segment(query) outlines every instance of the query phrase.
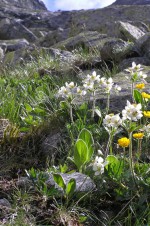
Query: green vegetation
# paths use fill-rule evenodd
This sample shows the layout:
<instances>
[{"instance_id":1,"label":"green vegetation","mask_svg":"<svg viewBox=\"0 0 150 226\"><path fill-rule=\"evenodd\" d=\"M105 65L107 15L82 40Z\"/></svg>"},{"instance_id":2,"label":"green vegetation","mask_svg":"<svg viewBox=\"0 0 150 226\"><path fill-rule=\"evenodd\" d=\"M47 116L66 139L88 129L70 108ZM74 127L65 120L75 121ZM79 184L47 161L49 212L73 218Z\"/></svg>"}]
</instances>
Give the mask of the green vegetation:
<instances>
[{"instance_id":1,"label":"green vegetation","mask_svg":"<svg viewBox=\"0 0 150 226\"><path fill-rule=\"evenodd\" d=\"M54 60L47 55L43 56L15 68L1 68L0 77L0 147L0 181L1 197L10 201L12 207L1 207L0 220L0 225L12 226L59 225L69 226L73 225L77 226L86 225L113 226L117 225L126 226L145 226L150 224L150 164L149 160L150 114L149 106L150 96L144 89L146 76L143 72L141 66L134 63L128 70L131 82L131 92L132 104L127 99L127 106L118 114L110 112L111 94L113 89L117 92L121 92L121 88L113 82L111 75L115 76L116 67L114 66L111 74L107 67L103 68L100 76L95 71L81 79L68 75L66 67L62 65L60 59ZM67 183L63 178L64 173L70 174L77 172L83 173L94 181L95 187L87 192L78 192L76 181L73 177ZM47 151L45 153L42 146L46 138L51 134L51 140L59 132L61 140L57 143L57 147L46 147ZM97 105L97 95L100 90L104 91L106 98L105 108ZM47 182L50 176L56 184L50 186ZM62 76L63 67L67 73ZM74 54L80 54L77 50ZM80 57L85 56L83 52ZM68 65L70 71L71 65Z\"/></svg>"}]
</instances>

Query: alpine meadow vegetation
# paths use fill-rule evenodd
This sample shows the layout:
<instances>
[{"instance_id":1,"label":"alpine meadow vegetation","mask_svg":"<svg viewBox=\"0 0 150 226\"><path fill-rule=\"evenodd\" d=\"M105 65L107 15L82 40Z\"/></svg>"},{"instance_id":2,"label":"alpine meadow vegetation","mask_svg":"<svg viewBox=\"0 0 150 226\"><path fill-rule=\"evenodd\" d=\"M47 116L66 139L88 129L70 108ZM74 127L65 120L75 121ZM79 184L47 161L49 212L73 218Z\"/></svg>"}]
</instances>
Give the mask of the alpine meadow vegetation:
<instances>
[{"instance_id":1,"label":"alpine meadow vegetation","mask_svg":"<svg viewBox=\"0 0 150 226\"><path fill-rule=\"evenodd\" d=\"M121 86L114 82L114 77L108 76L102 71L91 70L83 76L55 76L53 72L60 69L59 61L53 61L46 57L45 59L39 58L39 61L29 63L21 67L1 69L0 86L0 125L0 157L1 193L12 204L2 208L0 215L0 225L12 226L47 225L82 226L80 225L111 226L119 225L124 226L143 226L150 225L150 147L149 143L150 133L150 97L149 88L146 81L148 75L143 72L143 65L133 63L126 71L128 79L131 85L130 100L126 99L126 104L120 112L115 110L111 106L111 97L113 92L117 97L122 91ZM63 174L72 175L72 173L80 173L93 181L94 188L88 191L79 191L76 179L64 180ZM41 146L48 135L54 135L61 133L61 142L51 150L46 145L47 152L44 153ZM99 105L99 95L100 91L105 97L105 106ZM39 69L43 63L47 69L42 77L39 73ZM54 182L49 186L47 182L51 178Z\"/></svg>"}]
</instances>

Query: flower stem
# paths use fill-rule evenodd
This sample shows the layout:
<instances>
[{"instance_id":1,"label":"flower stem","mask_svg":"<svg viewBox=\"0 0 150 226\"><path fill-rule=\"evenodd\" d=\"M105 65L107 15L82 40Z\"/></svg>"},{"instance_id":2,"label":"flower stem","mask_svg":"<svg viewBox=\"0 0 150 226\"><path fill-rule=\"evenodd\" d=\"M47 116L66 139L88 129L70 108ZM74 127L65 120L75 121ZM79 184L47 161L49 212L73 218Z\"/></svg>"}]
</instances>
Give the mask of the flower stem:
<instances>
[{"instance_id":1,"label":"flower stem","mask_svg":"<svg viewBox=\"0 0 150 226\"><path fill-rule=\"evenodd\" d=\"M95 96L95 91L93 91L93 100L92 113L91 117L94 118L95 110L96 101Z\"/></svg>"},{"instance_id":2,"label":"flower stem","mask_svg":"<svg viewBox=\"0 0 150 226\"><path fill-rule=\"evenodd\" d=\"M133 181L136 186L136 182L134 172L133 160L132 151L132 132L130 132L129 135L130 142L129 149L129 159L130 169Z\"/></svg>"},{"instance_id":3,"label":"flower stem","mask_svg":"<svg viewBox=\"0 0 150 226\"><path fill-rule=\"evenodd\" d=\"M73 109L71 103L70 106L70 115L71 123L74 123L73 116L73 110L72 112Z\"/></svg>"},{"instance_id":4,"label":"flower stem","mask_svg":"<svg viewBox=\"0 0 150 226\"><path fill-rule=\"evenodd\" d=\"M110 151L110 155L111 155L113 154L112 147L113 132L112 131L109 133L109 137L108 142L106 148L106 156L107 156L109 151Z\"/></svg>"},{"instance_id":5,"label":"flower stem","mask_svg":"<svg viewBox=\"0 0 150 226\"><path fill-rule=\"evenodd\" d=\"M131 92L132 98L133 104L135 100L134 97L134 82L132 80L131 88Z\"/></svg>"},{"instance_id":6,"label":"flower stem","mask_svg":"<svg viewBox=\"0 0 150 226\"><path fill-rule=\"evenodd\" d=\"M141 149L142 139L138 139L138 158L140 158L141 154Z\"/></svg>"},{"instance_id":7,"label":"flower stem","mask_svg":"<svg viewBox=\"0 0 150 226\"><path fill-rule=\"evenodd\" d=\"M107 103L106 110L106 114L108 114L110 105L110 91L107 96Z\"/></svg>"}]
</instances>

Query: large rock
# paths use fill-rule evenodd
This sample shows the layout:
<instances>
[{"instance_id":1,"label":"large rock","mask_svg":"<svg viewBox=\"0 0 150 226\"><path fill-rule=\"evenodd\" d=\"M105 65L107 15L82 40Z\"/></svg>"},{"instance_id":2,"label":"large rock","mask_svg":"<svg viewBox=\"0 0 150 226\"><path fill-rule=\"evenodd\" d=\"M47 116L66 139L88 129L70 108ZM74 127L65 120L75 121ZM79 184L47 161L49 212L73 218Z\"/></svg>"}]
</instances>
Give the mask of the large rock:
<instances>
[{"instance_id":1,"label":"large rock","mask_svg":"<svg viewBox=\"0 0 150 226\"><path fill-rule=\"evenodd\" d=\"M137 49L138 47L142 55L146 55L149 59L150 57L150 32L148 33L147 33L139 39L138 39L136 43L137 47Z\"/></svg>"},{"instance_id":2,"label":"large rock","mask_svg":"<svg viewBox=\"0 0 150 226\"><path fill-rule=\"evenodd\" d=\"M28 46L29 46L29 42L25 39L15 39L11 40L0 40L0 47L2 47L3 49L4 45L6 49L5 52L17 51L16 50L24 48Z\"/></svg>"},{"instance_id":3,"label":"large rock","mask_svg":"<svg viewBox=\"0 0 150 226\"><path fill-rule=\"evenodd\" d=\"M55 44L68 38L69 37L69 33L70 29L64 29L60 28L58 29L53 31L47 32L49 33L38 42L38 45L45 47L49 47Z\"/></svg>"},{"instance_id":4,"label":"large rock","mask_svg":"<svg viewBox=\"0 0 150 226\"><path fill-rule=\"evenodd\" d=\"M113 61L117 63L121 61L127 57L127 56L132 55L133 45L130 43L123 41L124 40L114 38L114 39L109 40L106 42L105 43L101 49L100 52L102 60L107 61Z\"/></svg>"},{"instance_id":5,"label":"large rock","mask_svg":"<svg viewBox=\"0 0 150 226\"><path fill-rule=\"evenodd\" d=\"M84 31L86 32L82 32L75 36L69 38L64 41L58 43L53 47L60 48L70 50L71 50L82 47L83 48L87 49L91 49L91 50L95 48L97 49L103 46L104 40L105 39L106 41L107 36L106 34L102 34L96 31Z\"/></svg>"},{"instance_id":6,"label":"large rock","mask_svg":"<svg viewBox=\"0 0 150 226\"><path fill-rule=\"evenodd\" d=\"M0 40L4 40L17 39L25 38L26 39L30 42L34 42L37 38L32 32L23 25L18 22L17 20L13 19L5 18L0 21Z\"/></svg>"},{"instance_id":7,"label":"large rock","mask_svg":"<svg viewBox=\"0 0 150 226\"><path fill-rule=\"evenodd\" d=\"M131 67L132 63L132 62L136 62L134 63L143 65L148 66L150 65L150 59L149 59L146 57L135 57L131 58L125 59L122 61L121 62L118 66L119 70L122 71L127 68Z\"/></svg>"},{"instance_id":8,"label":"large rock","mask_svg":"<svg viewBox=\"0 0 150 226\"><path fill-rule=\"evenodd\" d=\"M116 23L117 29L116 28L114 36L118 36L118 38L120 38L126 41L134 41L138 39L144 35L145 33L141 30L135 26L134 26L127 22L123 22L121 21Z\"/></svg>"},{"instance_id":9,"label":"large rock","mask_svg":"<svg viewBox=\"0 0 150 226\"><path fill-rule=\"evenodd\" d=\"M94 183L91 178L86 175L82 174L83 173L73 172L75 173L68 174L64 173L60 173L60 174L64 180L67 185L71 178L75 179L76 183L76 192L89 192L95 189L96 187ZM52 175L50 175L50 176L46 183L48 187L50 187L54 185L55 185L56 188L59 188L56 183L55 183Z\"/></svg>"}]
</instances>

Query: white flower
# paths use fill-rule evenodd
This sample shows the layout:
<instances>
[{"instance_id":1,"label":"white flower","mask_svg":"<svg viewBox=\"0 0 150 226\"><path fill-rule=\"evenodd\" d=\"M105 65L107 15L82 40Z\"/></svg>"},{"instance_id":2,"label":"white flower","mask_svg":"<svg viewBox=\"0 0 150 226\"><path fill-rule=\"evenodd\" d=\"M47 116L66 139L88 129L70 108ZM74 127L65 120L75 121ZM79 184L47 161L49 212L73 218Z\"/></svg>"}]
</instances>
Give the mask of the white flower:
<instances>
[{"instance_id":1,"label":"white flower","mask_svg":"<svg viewBox=\"0 0 150 226\"><path fill-rule=\"evenodd\" d=\"M106 79L107 78L104 77L100 78L99 84L102 85L104 85L106 83Z\"/></svg>"},{"instance_id":2,"label":"white flower","mask_svg":"<svg viewBox=\"0 0 150 226\"><path fill-rule=\"evenodd\" d=\"M136 63L134 62L132 62L132 67L130 67L127 69L125 70L128 72L133 73L143 70L143 68L141 68L141 64L136 65Z\"/></svg>"},{"instance_id":3,"label":"white flower","mask_svg":"<svg viewBox=\"0 0 150 226\"><path fill-rule=\"evenodd\" d=\"M86 95L87 92L84 90L83 90L79 87L78 86L76 91L78 95L82 96Z\"/></svg>"},{"instance_id":4,"label":"white flower","mask_svg":"<svg viewBox=\"0 0 150 226\"><path fill-rule=\"evenodd\" d=\"M114 88L116 92L117 92L121 91L121 87L116 84Z\"/></svg>"},{"instance_id":5,"label":"white flower","mask_svg":"<svg viewBox=\"0 0 150 226\"><path fill-rule=\"evenodd\" d=\"M97 151L98 155L104 156L103 155L103 154L101 150L99 150Z\"/></svg>"},{"instance_id":6,"label":"white flower","mask_svg":"<svg viewBox=\"0 0 150 226\"><path fill-rule=\"evenodd\" d=\"M66 81L65 86L66 84L66 88L73 89L75 86L74 82L70 82L69 85Z\"/></svg>"},{"instance_id":7,"label":"white flower","mask_svg":"<svg viewBox=\"0 0 150 226\"><path fill-rule=\"evenodd\" d=\"M117 115L113 115L111 119L112 128L113 127L117 127L121 125L122 123L122 121L119 115L120 114L115 114Z\"/></svg>"},{"instance_id":8,"label":"white flower","mask_svg":"<svg viewBox=\"0 0 150 226\"><path fill-rule=\"evenodd\" d=\"M96 75L96 74L95 70L92 74L93 75L89 75L88 73L87 77L83 80L83 86L90 91L92 91L96 89L100 80L100 75Z\"/></svg>"},{"instance_id":9,"label":"white flower","mask_svg":"<svg viewBox=\"0 0 150 226\"><path fill-rule=\"evenodd\" d=\"M107 164L107 161L106 163L102 157L100 157L96 156L96 157L93 164L93 170L95 171L95 175L99 175L103 173L104 173L104 168Z\"/></svg>"},{"instance_id":10,"label":"white flower","mask_svg":"<svg viewBox=\"0 0 150 226\"><path fill-rule=\"evenodd\" d=\"M90 75L90 80L94 82L96 81L97 82L101 81L100 80L100 75L96 75L96 72L94 70L91 76Z\"/></svg>"},{"instance_id":11,"label":"white flower","mask_svg":"<svg viewBox=\"0 0 150 226\"><path fill-rule=\"evenodd\" d=\"M149 134L150 134L150 124L147 125L143 127L145 128L143 128L146 133Z\"/></svg>"},{"instance_id":12,"label":"white flower","mask_svg":"<svg viewBox=\"0 0 150 226\"><path fill-rule=\"evenodd\" d=\"M69 89L64 86L60 88L58 92L58 96L60 96L64 98L69 97L71 94Z\"/></svg>"},{"instance_id":13,"label":"white flower","mask_svg":"<svg viewBox=\"0 0 150 226\"><path fill-rule=\"evenodd\" d=\"M128 119L132 121L136 121L142 118L143 117L142 112L141 110L142 106L141 104L132 104L128 101L127 100L127 105L123 111L122 112L123 120L124 120Z\"/></svg>"},{"instance_id":14,"label":"white flower","mask_svg":"<svg viewBox=\"0 0 150 226\"><path fill-rule=\"evenodd\" d=\"M102 84L102 85L104 88L106 93L109 93L112 88L114 83L113 84L113 79L111 78L105 79L107 78L103 79Z\"/></svg>"},{"instance_id":15,"label":"white flower","mask_svg":"<svg viewBox=\"0 0 150 226\"><path fill-rule=\"evenodd\" d=\"M147 74L143 74L143 72L141 70L138 74L138 78L140 79L144 79L147 78Z\"/></svg>"},{"instance_id":16,"label":"white flower","mask_svg":"<svg viewBox=\"0 0 150 226\"><path fill-rule=\"evenodd\" d=\"M84 82L83 87L87 90L88 90L92 91L94 88L94 83L89 81L85 83Z\"/></svg>"},{"instance_id":17,"label":"white flower","mask_svg":"<svg viewBox=\"0 0 150 226\"><path fill-rule=\"evenodd\" d=\"M120 114L113 115L115 114L108 114L110 115L106 115L104 120L103 121L103 125L109 128L110 127L116 128L117 127L121 125L122 121L119 115Z\"/></svg>"}]
</instances>

